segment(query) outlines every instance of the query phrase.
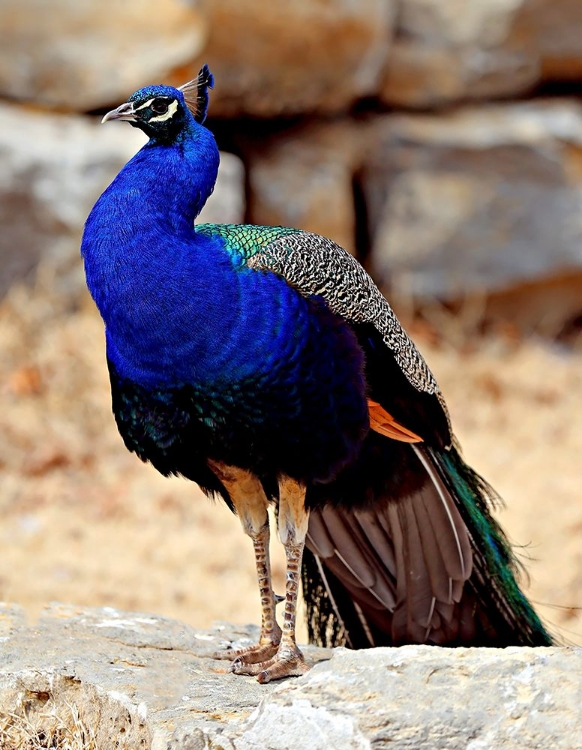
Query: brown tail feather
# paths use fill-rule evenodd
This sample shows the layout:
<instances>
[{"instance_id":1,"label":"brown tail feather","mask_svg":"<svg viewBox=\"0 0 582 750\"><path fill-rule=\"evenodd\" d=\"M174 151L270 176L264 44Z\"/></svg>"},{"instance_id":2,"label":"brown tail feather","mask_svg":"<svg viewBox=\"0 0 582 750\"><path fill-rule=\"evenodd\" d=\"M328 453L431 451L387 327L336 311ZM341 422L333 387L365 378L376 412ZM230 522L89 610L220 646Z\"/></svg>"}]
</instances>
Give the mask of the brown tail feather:
<instances>
[{"instance_id":1,"label":"brown tail feather","mask_svg":"<svg viewBox=\"0 0 582 750\"><path fill-rule=\"evenodd\" d=\"M459 615L455 603L460 600L463 587L471 572L471 552L465 527L452 499L440 479L427 474L426 481L418 491L393 503L384 498L368 510L350 510L328 506L312 512L307 542L311 550L344 586L361 610L364 617L386 634L385 641L390 643L447 641L457 629L454 620Z\"/></svg>"},{"instance_id":2,"label":"brown tail feather","mask_svg":"<svg viewBox=\"0 0 582 750\"><path fill-rule=\"evenodd\" d=\"M508 562L501 575L490 558L493 553L500 555L494 527L485 505L488 497L484 483L466 467L456 453L453 458L456 467L448 477L448 464L428 447L402 445L402 450L416 453L418 476L425 479L393 499L384 490L364 508L354 509L343 503L341 507L321 505L312 510L307 540L308 553L304 576L310 631L314 641L324 645L353 645L357 647L419 643L454 646L550 645L552 641L514 580ZM325 603L333 596L334 606L345 624L341 638L335 637L333 625L334 613ZM314 554L328 574L327 583L308 571ZM473 493L472 506L460 493ZM322 620L330 637L322 635Z\"/></svg>"}]
</instances>

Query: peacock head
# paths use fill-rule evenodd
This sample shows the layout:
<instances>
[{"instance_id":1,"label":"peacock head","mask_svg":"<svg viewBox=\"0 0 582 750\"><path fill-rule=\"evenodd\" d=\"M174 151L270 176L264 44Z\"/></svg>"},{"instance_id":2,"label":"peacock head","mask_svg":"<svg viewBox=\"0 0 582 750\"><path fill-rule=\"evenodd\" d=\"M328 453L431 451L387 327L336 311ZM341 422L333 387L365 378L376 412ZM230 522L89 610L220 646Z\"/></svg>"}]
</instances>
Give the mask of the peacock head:
<instances>
[{"instance_id":1,"label":"peacock head","mask_svg":"<svg viewBox=\"0 0 582 750\"><path fill-rule=\"evenodd\" d=\"M204 65L196 78L177 88L162 85L148 86L137 91L129 97L128 101L105 115L102 120L103 123L112 120L128 121L132 126L140 128L151 138L161 143L172 143L178 140L192 122L192 118L200 125L206 120L209 98L208 89L213 88L214 79L207 65Z\"/></svg>"}]
</instances>

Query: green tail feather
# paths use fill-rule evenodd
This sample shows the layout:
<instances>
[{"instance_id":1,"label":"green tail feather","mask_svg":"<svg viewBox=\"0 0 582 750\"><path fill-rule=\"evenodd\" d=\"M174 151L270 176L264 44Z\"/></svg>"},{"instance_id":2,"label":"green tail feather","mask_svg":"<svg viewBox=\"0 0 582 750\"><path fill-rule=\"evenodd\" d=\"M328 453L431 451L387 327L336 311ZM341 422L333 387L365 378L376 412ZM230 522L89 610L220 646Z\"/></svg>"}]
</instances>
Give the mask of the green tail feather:
<instances>
[{"instance_id":1,"label":"green tail feather","mask_svg":"<svg viewBox=\"0 0 582 750\"><path fill-rule=\"evenodd\" d=\"M503 531L491 514L490 508L500 504L500 499L493 489L463 461L458 449L455 445L447 452L430 452L435 464L453 496L458 499L458 507L470 534L475 552L474 558L475 574L483 586L490 588L508 625L518 631L521 645L542 646L552 645L553 639L544 627L540 619L519 587L517 580L521 567Z\"/></svg>"}]
</instances>

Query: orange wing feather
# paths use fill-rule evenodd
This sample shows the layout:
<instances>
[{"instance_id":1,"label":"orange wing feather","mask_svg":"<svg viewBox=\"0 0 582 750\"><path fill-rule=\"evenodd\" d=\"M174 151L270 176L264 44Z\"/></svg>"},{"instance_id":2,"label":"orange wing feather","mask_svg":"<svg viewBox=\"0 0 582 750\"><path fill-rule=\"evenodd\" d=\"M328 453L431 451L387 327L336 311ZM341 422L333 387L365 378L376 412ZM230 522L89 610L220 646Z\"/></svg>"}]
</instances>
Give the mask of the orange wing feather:
<instances>
[{"instance_id":1,"label":"orange wing feather","mask_svg":"<svg viewBox=\"0 0 582 750\"><path fill-rule=\"evenodd\" d=\"M368 403L371 429L387 437L401 442L414 443L423 442L422 438L399 423L378 403L368 399Z\"/></svg>"}]
</instances>

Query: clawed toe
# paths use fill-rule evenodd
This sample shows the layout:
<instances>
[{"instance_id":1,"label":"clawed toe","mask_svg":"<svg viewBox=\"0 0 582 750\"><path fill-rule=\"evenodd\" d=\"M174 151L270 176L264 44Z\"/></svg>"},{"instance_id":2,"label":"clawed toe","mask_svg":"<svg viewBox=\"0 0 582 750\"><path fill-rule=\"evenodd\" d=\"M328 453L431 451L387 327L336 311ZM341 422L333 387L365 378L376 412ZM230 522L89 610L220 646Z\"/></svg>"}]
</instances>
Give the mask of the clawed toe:
<instances>
[{"instance_id":1,"label":"clawed toe","mask_svg":"<svg viewBox=\"0 0 582 750\"><path fill-rule=\"evenodd\" d=\"M264 662L274 657L277 652L279 644L270 642L239 649L227 649L215 652L211 654L211 658L219 660L227 660L232 661L231 671L235 671L234 664L238 662L249 665Z\"/></svg>"}]
</instances>

